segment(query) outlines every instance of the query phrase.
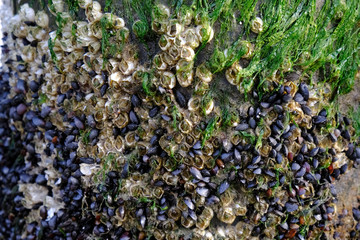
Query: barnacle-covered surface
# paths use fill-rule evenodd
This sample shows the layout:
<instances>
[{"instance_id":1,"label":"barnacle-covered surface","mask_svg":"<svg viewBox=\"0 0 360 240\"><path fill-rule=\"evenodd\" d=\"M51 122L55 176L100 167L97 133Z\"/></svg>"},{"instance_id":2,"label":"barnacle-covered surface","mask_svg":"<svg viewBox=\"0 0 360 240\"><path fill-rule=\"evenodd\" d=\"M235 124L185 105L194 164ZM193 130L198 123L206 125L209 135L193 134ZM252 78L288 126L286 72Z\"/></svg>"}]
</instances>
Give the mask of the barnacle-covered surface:
<instances>
[{"instance_id":1,"label":"barnacle-covered surface","mask_svg":"<svg viewBox=\"0 0 360 240\"><path fill-rule=\"evenodd\" d=\"M359 5L354 1L327 1L321 6L316 6L316 1L277 2L273 1L195 1L189 4L176 1L171 4L149 1L100 2L89 0L67 1L53 0L42 4L47 9L36 11L27 4L21 6L4 36L1 105L1 184L8 186L2 190L0 238L49 239L306 239L325 238L334 229L328 224L337 215L336 194L333 183L350 168L360 165L359 129L356 109L350 118L338 112L337 95L351 91L359 63ZM355 208L353 224L360 219ZM353 238L359 237L359 230L354 229ZM49 27L53 18L57 26Z\"/></svg>"}]
</instances>

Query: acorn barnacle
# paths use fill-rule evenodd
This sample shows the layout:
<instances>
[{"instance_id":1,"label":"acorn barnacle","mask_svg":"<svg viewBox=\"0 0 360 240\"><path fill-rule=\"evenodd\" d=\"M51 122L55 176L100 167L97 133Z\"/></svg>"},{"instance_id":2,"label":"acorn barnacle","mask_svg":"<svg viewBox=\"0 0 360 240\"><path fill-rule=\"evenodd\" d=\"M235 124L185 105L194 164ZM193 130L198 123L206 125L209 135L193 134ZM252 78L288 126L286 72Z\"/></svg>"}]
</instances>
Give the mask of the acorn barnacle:
<instances>
[{"instance_id":1,"label":"acorn barnacle","mask_svg":"<svg viewBox=\"0 0 360 240\"><path fill-rule=\"evenodd\" d=\"M232 66L226 70L225 74L226 78L230 84L234 85L238 85L240 84L242 79L241 78L241 72L242 68L239 63L240 62L234 62Z\"/></svg>"},{"instance_id":2,"label":"acorn barnacle","mask_svg":"<svg viewBox=\"0 0 360 240\"><path fill-rule=\"evenodd\" d=\"M263 20L261 18L257 17L256 18L252 20L251 25L251 31L253 31L253 32L258 34L262 32L263 30Z\"/></svg>"}]
</instances>

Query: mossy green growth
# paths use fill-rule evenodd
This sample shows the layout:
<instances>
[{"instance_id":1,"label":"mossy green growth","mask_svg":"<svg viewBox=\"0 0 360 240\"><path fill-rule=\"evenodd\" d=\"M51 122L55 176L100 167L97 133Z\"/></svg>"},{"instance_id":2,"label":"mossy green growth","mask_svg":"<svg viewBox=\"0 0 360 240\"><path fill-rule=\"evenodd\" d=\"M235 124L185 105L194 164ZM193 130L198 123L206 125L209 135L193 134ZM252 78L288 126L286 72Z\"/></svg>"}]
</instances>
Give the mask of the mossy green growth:
<instances>
[{"instance_id":1,"label":"mossy green growth","mask_svg":"<svg viewBox=\"0 0 360 240\"><path fill-rule=\"evenodd\" d=\"M108 16L103 16L100 21L101 31L102 35L101 42L101 49L103 60L103 69L109 58L122 50L123 42L121 39L117 39L120 41L110 42L110 39L116 35L116 33L113 28L113 18L112 20L113 15L111 13L110 16L110 20ZM122 33L120 29L120 34Z\"/></svg>"},{"instance_id":2,"label":"mossy green growth","mask_svg":"<svg viewBox=\"0 0 360 240\"><path fill-rule=\"evenodd\" d=\"M354 127L355 133L354 135L356 139L353 139L356 140L359 138L360 138L360 106L356 107L358 108L351 108L349 114L351 116L352 120L352 126Z\"/></svg>"},{"instance_id":3,"label":"mossy green growth","mask_svg":"<svg viewBox=\"0 0 360 240\"><path fill-rule=\"evenodd\" d=\"M139 20L135 21L132 27L132 29L134 33L140 40L144 40L147 35L149 31L149 28L148 23L142 20Z\"/></svg>"},{"instance_id":4,"label":"mossy green growth","mask_svg":"<svg viewBox=\"0 0 360 240\"><path fill-rule=\"evenodd\" d=\"M173 124L173 128L177 130L178 128L178 120L177 120L179 113L178 109L175 105L172 107L172 111L171 114L172 112Z\"/></svg>"},{"instance_id":5,"label":"mossy green growth","mask_svg":"<svg viewBox=\"0 0 360 240\"><path fill-rule=\"evenodd\" d=\"M110 8L112 12L113 8L112 10L113 0L106 0L105 3L104 11L106 11L106 12L110 10Z\"/></svg>"},{"instance_id":6,"label":"mossy green growth","mask_svg":"<svg viewBox=\"0 0 360 240\"><path fill-rule=\"evenodd\" d=\"M152 75L150 73L146 72L143 72L139 74L141 74L142 82L142 87L145 93L150 96L155 96L155 92L153 84L151 78L152 80Z\"/></svg>"},{"instance_id":7,"label":"mossy green growth","mask_svg":"<svg viewBox=\"0 0 360 240\"><path fill-rule=\"evenodd\" d=\"M212 117L209 121L204 131L203 130L202 146L204 146L205 142L210 139L216 129L216 124L218 120L218 117Z\"/></svg>"},{"instance_id":8,"label":"mossy green growth","mask_svg":"<svg viewBox=\"0 0 360 240\"><path fill-rule=\"evenodd\" d=\"M115 163L115 155L114 153L110 153L105 157L103 158L102 163L102 168L96 173L95 178L95 182L101 185L104 185L105 183L107 173L112 169L110 168L117 167L112 165L116 164Z\"/></svg>"},{"instance_id":9,"label":"mossy green growth","mask_svg":"<svg viewBox=\"0 0 360 240\"><path fill-rule=\"evenodd\" d=\"M77 16L79 9L79 4L78 0L65 0L65 1L68 6L69 11L72 16Z\"/></svg>"},{"instance_id":10,"label":"mossy green growth","mask_svg":"<svg viewBox=\"0 0 360 240\"><path fill-rule=\"evenodd\" d=\"M89 129L87 130L80 130L80 138L82 142L86 145L89 143L89 138L90 132L91 130Z\"/></svg>"},{"instance_id":11,"label":"mossy green growth","mask_svg":"<svg viewBox=\"0 0 360 240\"><path fill-rule=\"evenodd\" d=\"M54 50L55 41L51 41L53 40L50 38L48 40L48 45L50 53L51 58L53 62L57 65L58 61L57 57Z\"/></svg>"}]
</instances>

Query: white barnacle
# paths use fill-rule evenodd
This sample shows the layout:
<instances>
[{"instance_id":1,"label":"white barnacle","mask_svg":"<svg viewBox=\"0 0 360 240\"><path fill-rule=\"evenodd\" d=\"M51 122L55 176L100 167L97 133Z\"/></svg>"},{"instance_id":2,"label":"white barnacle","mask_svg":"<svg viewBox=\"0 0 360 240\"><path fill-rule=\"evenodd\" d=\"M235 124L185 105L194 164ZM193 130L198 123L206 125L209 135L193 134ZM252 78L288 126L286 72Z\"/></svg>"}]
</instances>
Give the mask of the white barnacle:
<instances>
[{"instance_id":1,"label":"white barnacle","mask_svg":"<svg viewBox=\"0 0 360 240\"><path fill-rule=\"evenodd\" d=\"M29 4L25 3L27 4L22 5L20 8L19 12L19 16L25 21L29 21L34 22L35 20L35 13L34 9L29 6Z\"/></svg>"},{"instance_id":2,"label":"white barnacle","mask_svg":"<svg viewBox=\"0 0 360 240\"><path fill-rule=\"evenodd\" d=\"M226 78L230 84L235 85L239 85L241 81L240 72L242 69L242 68L237 60L236 62L234 62L232 66L226 70L225 74Z\"/></svg>"},{"instance_id":3,"label":"white barnacle","mask_svg":"<svg viewBox=\"0 0 360 240\"><path fill-rule=\"evenodd\" d=\"M49 18L47 14L43 11L40 11L36 13L35 18L35 23L40 27L44 28L48 28L49 20Z\"/></svg>"},{"instance_id":4,"label":"white barnacle","mask_svg":"<svg viewBox=\"0 0 360 240\"><path fill-rule=\"evenodd\" d=\"M261 18L257 17L256 18L252 20L251 25L251 31L253 31L253 32L258 34L262 32L263 30L263 22Z\"/></svg>"}]
</instances>

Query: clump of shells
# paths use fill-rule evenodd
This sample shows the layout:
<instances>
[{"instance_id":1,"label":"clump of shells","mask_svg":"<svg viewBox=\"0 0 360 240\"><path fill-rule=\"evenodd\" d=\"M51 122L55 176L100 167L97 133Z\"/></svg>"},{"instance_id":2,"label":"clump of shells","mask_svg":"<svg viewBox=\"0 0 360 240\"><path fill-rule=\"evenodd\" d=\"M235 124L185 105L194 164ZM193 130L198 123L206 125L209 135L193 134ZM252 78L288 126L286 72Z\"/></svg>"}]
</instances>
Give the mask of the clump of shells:
<instances>
[{"instance_id":1,"label":"clump of shells","mask_svg":"<svg viewBox=\"0 0 360 240\"><path fill-rule=\"evenodd\" d=\"M211 25L200 17L189 13L172 17L170 9L163 5L157 5L151 25L152 31L158 34L159 51L152 58L151 63L140 64L137 45L132 42L124 19L111 13L103 12L99 3L91 0L79 0L79 6L85 10L86 21L74 21L61 0L53 0L50 10L56 16L61 16L61 32L49 30L49 16L43 11L36 12L26 4L22 6L11 31L5 39L6 51L2 79L7 76L10 89L7 99L12 99L6 118L12 129L16 129L24 149L22 172L15 182L20 182L15 202L27 215L21 237L25 239L45 238L68 239L211 239L311 239L321 235L328 222L337 212L333 201L336 195L332 183L351 166L360 164L360 149L350 140L354 130L348 118L327 111L325 103L329 97L324 86L317 84L309 86L299 73L287 71L284 80L276 73L268 82L272 91L259 98L256 91L252 91L252 104L244 103L233 106L233 117L226 128L220 128L224 123L218 103L208 95L215 75L206 62L195 64L196 51L200 46L212 41L214 31ZM225 70L223 79L242 92L242 63L238 60ZM257 17L251 23L251 32L260 33L263 29L263 21ZM242 41L247 50L242 58L251 59L254 47L250 42ZM0 230L0 238L9 236L5 230ZM110 51L111 46L116 46L116 51Z\"/></svg>"}]
</instances>

